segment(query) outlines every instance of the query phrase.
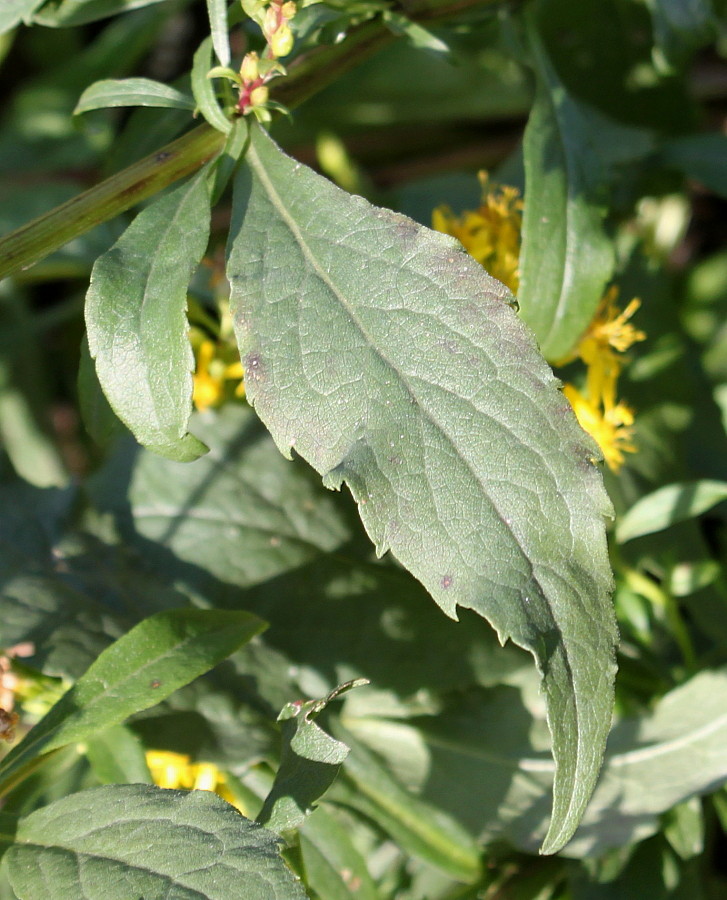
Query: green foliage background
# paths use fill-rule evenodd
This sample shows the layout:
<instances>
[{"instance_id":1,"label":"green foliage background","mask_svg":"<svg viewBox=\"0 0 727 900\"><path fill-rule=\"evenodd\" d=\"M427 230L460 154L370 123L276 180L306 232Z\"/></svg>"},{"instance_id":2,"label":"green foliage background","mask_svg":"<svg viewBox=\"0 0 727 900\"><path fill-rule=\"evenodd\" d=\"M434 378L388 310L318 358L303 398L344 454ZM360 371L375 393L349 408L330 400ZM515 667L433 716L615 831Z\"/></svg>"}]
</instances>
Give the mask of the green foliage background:
<instances>
[{"instance_id":1,"label":"green foliage background","mask_svg":"<svg viewBox=\"0 0 727 900\"><path fill-rule=\"evenodd\" d=\"M205 77L212 65L235 66L261 35L237 4L175 0L7 0L0 12L0 85L6 98L0 138L0 393L0 644L21 684L19 744L0 760L0 898L226 898L607 900L638 897L707 899L725 896L727 650L725 561L727 252L722 214L727 197L727 34L722 0L415 0L312 3L297 12L288 74L271 83L273 99L293 109L270 127L229 116L230 87ZM633 348L620 387L636 414L636 452L617 475L592 464L596 446L579 428L549 368L574 348L610 283L643 301L635 321L648 338ZM449 239L428 230L433 207L476 208L481 168L525 193L518 302ZM232 315L249 398L193 414L188 309L219 315L203 257L226 253ZM219 766L241 815L218 796L156 788L145 759L147 749L176 751ZM614 704L614 607L620 633Z\"/></svg>"}]
</instances>

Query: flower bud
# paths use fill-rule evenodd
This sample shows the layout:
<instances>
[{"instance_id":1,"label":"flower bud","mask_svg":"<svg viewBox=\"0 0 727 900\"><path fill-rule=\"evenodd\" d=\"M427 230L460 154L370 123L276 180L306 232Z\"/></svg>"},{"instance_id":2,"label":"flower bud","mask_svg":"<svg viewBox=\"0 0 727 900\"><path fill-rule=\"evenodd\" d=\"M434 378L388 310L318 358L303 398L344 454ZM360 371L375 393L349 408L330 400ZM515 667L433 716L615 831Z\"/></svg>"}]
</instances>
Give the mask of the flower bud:
<instances>
[{"instance_id":1,"label":"flower bud","mask_svg":"<svg viewBox=\"0 0 727 900\"><path fill-rule=\"evenodd\" d=\"M281 13L284 19L288 21L294 17L297 11L296 3L291 0L289 0L283 4L281 8Z\"/></svg>"},{"instance_id":2,"label":"flower bud","mask_svg":"<svg viewBox=\"0 0 727 900\"><path fill-rule=\"evenodd\" d=\"M248 84L258 79L260 75L259 66L259 55L255 52L249 52L244 56L240 69L240 75L244 83Z\"/></svg>"},{"instance_id":3,"label":"flower bud","mask_svg":"<svg viewBox=\"0 0 727 900\"><path fill-rule=\"evenodd\" d=\"M291 30L287 25L283 25L272 35L269 42L272 54L276 57L285 57L291 52L294 42L294 38Z\"/></svg>"},{"instance_id":4,"label":"flower bud","mask_svg":"<svg viewBox=\"0 0 727 900\"><path fill-rule=\"evenodd\" d=\"M263 105L268 101L269 91L266 86L260 86L252 90L249 97L250 106L254 107Z\"/></svg>"}]
</instances>

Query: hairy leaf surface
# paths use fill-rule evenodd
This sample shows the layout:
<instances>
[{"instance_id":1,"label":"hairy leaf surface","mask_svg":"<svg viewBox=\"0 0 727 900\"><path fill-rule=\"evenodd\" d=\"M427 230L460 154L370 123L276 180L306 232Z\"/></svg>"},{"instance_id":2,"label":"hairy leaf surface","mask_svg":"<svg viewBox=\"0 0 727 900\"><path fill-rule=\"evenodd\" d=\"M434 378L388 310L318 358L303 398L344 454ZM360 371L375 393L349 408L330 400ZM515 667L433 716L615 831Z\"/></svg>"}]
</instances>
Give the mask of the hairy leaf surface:
<instances>
[{"instance_id":1,"label":"hairy leaf surface","mask_svg":"<svg viewBox=\"0 0 727 900\"><path fill-rule=\"evenodd\" d=\"M610 720L615 636L603 520L610 507L591 459L595 449L580 429L531 336L510 309L509 294L451 239L343 192L283 154L261 129L253 129L252 144L236 180L228 270L237 335L245 368L247 394L284 454L294 449L317 469L331 489L348 483L379 554L389 549L426 587L445 612L455 618L458 605L476 610L493 624L503 642L509 638L533 653L543 674L557 765L553 826L544 847L553 852L571 835L594 785Z\"/></svg>"},{"instance_id":2,"label":"hairy leaf surface","mask_svg":"<svg viewBox=\"0 0 727 900\"><path fill-rule=\"evenodd\" d=\"M8 869L11 883L20 900L43 897L47 900L130 900L134 898L168 897L177 900L228 900L244 896L245 900L304 900L305 893L279 856L279 840L272 832L247 820L221 798L208 791L174 791L141 784L105 786L70 795L19 821L15 845L8 850Z\"/></svg>"}]
</instances>

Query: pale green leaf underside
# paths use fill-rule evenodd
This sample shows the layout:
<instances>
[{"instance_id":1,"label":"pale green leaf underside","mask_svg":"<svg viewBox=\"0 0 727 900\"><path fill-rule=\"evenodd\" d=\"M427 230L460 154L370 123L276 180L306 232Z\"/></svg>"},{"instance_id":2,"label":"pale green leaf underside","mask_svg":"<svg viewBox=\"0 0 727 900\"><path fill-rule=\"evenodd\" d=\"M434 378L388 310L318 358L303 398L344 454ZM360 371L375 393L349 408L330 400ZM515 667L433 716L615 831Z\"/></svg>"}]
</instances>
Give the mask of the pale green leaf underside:
<instances>
[{"instance_id":1,"label":"pale green leaf underside","mask_svg":"<svg viewBox=\"0 0 727 900\"><path fill-rule=\"evenodd\" d=\"M228 900L244 896L245 900L305 900L305 893L279 856L278 838L268 830L245 819L234 808L210 791L168 791L147 784L106 786L70 795L28 816L19 823L16 844L8 850L8 874L17 897L50 900L130 900L167 897L176 900Z\"/></svg>"},{"instance_id":2,"label":"pale green leaf underside","mask_svg":"<svg viewBox=\"0 0 727 900\"><path fill-rule=\"evenodd\" d=\"M83 92L74 110L74 115L101 108L137 106L187 109L193 112L195 104L192 98L170 86L147 78L128 78L124 79L108 79L94 83Z\"/></svg>"},{"instance_id":3,"label":"pale green leaf underside","mask_svg":"<svg viewBox=\"0 0 727 900\"><path fill-rule=\"evenodd\" d=\"M161 454L184 462L199 457L207 448L186 430L192 407L192 375L194 360L188 336L186 312L188 281L206 249L209 231L210 203L205 170L143 210L113 247L95 262L86 301L86 321L89 347L103 391L117 416L126 424L140 443Z\"/></svg>"},{"instance_id":4,"label":"pale green leaf underside","mask_svg":"<svg viewBox=\"0 0 727 900\"><path fill-rule=\"evenodd\" d=\"M509 294L451 239L345 193L281 153L263 132L253 128L252 145L236 179L228 274L248 396L284 454L295 448L335 489L346 481L358 503L364 525L381 554L390 548L451 617L459 606L475 609L494 625L503 641L509 638L534 653L542 672L558 769L552 828L543 848L553 852L571 835L595 783L611 714L614 628L603 518L610 508L597 471L590 462L594 449L579 427L533 340L507 303Z\"/></svg>"}]
</instances>

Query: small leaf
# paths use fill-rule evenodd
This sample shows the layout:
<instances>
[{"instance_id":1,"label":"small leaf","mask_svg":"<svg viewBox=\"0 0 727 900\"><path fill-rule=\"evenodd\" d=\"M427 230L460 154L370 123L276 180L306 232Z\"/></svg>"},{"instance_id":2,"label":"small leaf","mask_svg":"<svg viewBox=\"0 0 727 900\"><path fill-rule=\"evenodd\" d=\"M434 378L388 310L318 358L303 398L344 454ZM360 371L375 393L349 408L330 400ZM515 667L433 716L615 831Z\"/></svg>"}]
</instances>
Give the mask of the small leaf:
<instances>
[{"instance_id":1,"label":"small leaf","mask_svg":"<svg viewBox=\"0 0 727 900\"><path fill-rule=\"evenodd\" d=\"M616 536L619 543L624 543L637 537L657 532L677 523L694 518L705 512L721 501L727 499L727 482L706 480L674 484L663 487L640 499L624 514L617 524Z\"/></svg>"},{"instance_id":2,"label":"small leaf","mask_svg":"<svg viewBox=\"0 0 727 900\"><path fill-rule=\"evenodd\" d=\"M518 297L522 318L534 330L544 356L555 361L569 352L592 318L614 266L614 252L603 226L603 211L596 195L604 180L599 155L590 149L596 138L585 107L570 97L556 75L534 26L531 22L529 32L532 61L537 77L536 99L528 120L523 143L527 199L523 217L520 286Z\"/></svg>"},{"instance_id":3,"label":"small leaf","mask_svg":"<svg viewBox=\"0 0 727 900\"><path fill-rule=\"evenodd\" d=\"M348 747L327 734L315 723L314 718L334 699L343 691L368 682L364 679L340 686L324 699L315 701L300 701L287 704L277 718L282 722L282 749L280 766L273 786L256 820L277 832L299 826L313 809L312 804L321 797L334 781L343 762L348 754Z\"/></svg>"},{"instance_id":4,"label":"small leaf","mask_svg":"<svg viewBox=\"0 0 727 900\"><path fill-rule=\"evenodd\" d=\"M164 107L194 110L195 104L192 98L170 86L147 78L104 79L93 84L83 92L74 110L74 115L102 108L138 106L147 107Z\"/></svg>"},{"instance_id":5,"label":"small leaf","mask_svg":"<svg viewBox=\"0 0 727 900\"><path fill-rule=\"evenodd\" d=\"M232 123L223 113L218 103L213 82L209 76L212 57L212 40L208 36L200 45L194 56L191 78L192 89L197 107L209 124L227 135L232 129Z\"/></svg>"},{"instance_id":6,"label":"small leaf","mask_svg":"<svg viewBox=\"0 0 727 900\"><path fill-rule=\"evenodd\" d=\"M80 741L162 701L179 688L210 669L266 627L260 618L245 612L190 609L180 609L158 613L142 622L104 651L79 680L32 730L0 763L0 783L7 789L12 783L11 779L38 757L72 742Z\"/></svg>"},{"instance_id":7,"label":"small leaf","mask_svg":"<svg viewBox=\"0 0 727 900\"><path fill-rule=\"evenodd\" d=\"M212 44L221 66L230 66L230 52L227 17L227 0L207 0L207 8L210 25Z\"/></svg>"},{"instance_id":8,"label":"small leaf","mask_svg":"<svg viewBox=\"0 0 727 900\"><path fill-rule=\"evenodd\" d=\"M7 853L9 879L20 900L39 898L46 900L131 900L167 897L176 900L228 900L244 896L245 900L305 900L304 891L279 856L278 839L270 832L244 818L233 807L211 792L164 790L145 784L103 786L68 796L20 820L15 843Z\"/></svg>"},{"instance_id":9,"label":"small leaf","mask_svg":"<svg viewBox=\"0 0 727 900\"><path fill-rule=\"evenodd\" d=\"M390 548L451 617L459 606L475 609L495 626L503 643L508 638L533 653L541 669L558 767L552 829L545 846L555 851L573 832L596 780L610 719L615 635L603 518L610 508L597 470L588 462L594 452L528 333L508 305L509 294L451 239L346 193L283 154L261 130L254 126L249 150L236 178L228 267L232 305L248 396L285 455L293 448L317 469L331 489L347 482L379 555Z\"/></svg>"},{"instance_id":10,"label":"small leaf","mask_svg":"<svg viewBox=\"0 0 727 900\"><path fill-rule=\"evenodd\" d=\"M142 211L114 246L95 263L86 300L86 319L89 346L102 388L116 414L131 429L138 441L161 454L177 460L191 460L203 454L206 448L186 430L191 411L193 358L185 313L188 282L208 244L210 205L206 169Z\"/></svg>"}]
</instances>

